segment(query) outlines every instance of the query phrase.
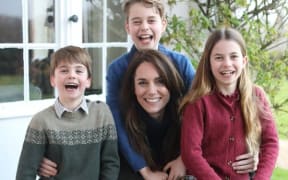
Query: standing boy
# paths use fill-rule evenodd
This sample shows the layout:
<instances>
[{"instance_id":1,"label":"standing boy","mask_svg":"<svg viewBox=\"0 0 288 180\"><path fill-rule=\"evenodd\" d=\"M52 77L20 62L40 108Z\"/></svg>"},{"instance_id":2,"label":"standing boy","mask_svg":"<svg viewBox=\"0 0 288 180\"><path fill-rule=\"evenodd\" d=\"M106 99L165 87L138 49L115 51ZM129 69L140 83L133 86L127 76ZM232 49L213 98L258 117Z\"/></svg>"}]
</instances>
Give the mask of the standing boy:
<instances>
[{"instance_id":1,"label":"standing boy","mask_svg":"<svg viewBox=\"0 0 288 180\"><path fill-rule=\"evenodd\" d=\"M32 119L28 127L23 147L18 166L16 180L35 180L39 164L44 156L57 163L58 167L58 174L53 178L57 179L78 180L80 179L91 180L99 179L116 180L119 172L119 161L117 145L117 136L112 115L107 105L101 102L91 102L85 99L84 94L86 88L90 87L91 81L91 60L87 52L83 49L73 46L67 46L54 53L52 57L50 70L50 83L57 91L59 95L54 105L47 108L36 114Z\"/></svg>"}]
</instances>

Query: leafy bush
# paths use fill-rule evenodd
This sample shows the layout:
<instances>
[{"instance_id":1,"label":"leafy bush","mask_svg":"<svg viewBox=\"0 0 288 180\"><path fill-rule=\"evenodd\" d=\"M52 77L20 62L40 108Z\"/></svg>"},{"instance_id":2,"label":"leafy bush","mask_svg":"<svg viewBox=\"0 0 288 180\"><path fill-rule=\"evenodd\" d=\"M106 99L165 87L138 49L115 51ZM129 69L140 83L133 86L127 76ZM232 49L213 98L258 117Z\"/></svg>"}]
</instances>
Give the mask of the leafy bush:
<instances>
[{"instance_id":1,"label":"leafy bush","mask_svg":"<svg viewBox=\"0 0 288 180\"><path fill-rule=\"evenodd\" d=\"M168 4L172 9L178 2L185 2L190 7L186 17L181 16L174 14L168 18L168 25L166 33L162 39L162 43L170 44L175 50L185 52L191 59L194 66L197 67L208 33L214 29L221 26L227 26L232 27L240 31L246 41L249 60L253 74L256 83L262 86L268 94L274 109L277 111L288 113L287 107L288 101L288 94L280 100L275 98L283 82L287 82L288 74L288 25L288 8L286 4L286 0L269 1L265 0L252 0L248 1L244 0L176 0L168 0Z\"/></svg>"}]
</instances>

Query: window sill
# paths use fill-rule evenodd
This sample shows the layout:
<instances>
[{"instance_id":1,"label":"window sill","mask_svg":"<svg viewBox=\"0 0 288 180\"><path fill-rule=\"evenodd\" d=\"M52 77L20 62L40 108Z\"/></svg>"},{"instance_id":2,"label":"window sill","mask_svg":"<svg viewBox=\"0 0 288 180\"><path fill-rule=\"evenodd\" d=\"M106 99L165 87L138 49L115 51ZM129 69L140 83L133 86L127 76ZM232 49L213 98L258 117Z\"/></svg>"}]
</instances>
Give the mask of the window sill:
<instances>
[{"instance_id":1,"label":"window sill","mask_svg":"<svg viewBox=\"0 0 288 180\"><path fill-rule=\"evenodd\" d=\"M38 100L26 102L22 101L13 102L5 103L0 103L0 120L3 119L13 119L23 117L29 117L33 115L47 107L54 104L55 99L49 99L45 100ZM96 100L99 100L105 102L105 96L103 95L89 95L85 97L93 101Z\"/></svg>"}]
</instances>

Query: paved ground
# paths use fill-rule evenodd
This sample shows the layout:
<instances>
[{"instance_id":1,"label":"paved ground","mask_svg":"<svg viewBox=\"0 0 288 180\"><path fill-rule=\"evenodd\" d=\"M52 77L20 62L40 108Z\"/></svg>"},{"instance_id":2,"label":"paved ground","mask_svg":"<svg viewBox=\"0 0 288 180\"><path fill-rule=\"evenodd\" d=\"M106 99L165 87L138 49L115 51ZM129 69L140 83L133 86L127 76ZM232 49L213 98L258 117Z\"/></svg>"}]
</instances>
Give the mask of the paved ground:
<instances>
[{"instance_id":1,"label":"paved ground","mask_svg":"<svg viewBox=\"0 0 288 180\"><path fill-rule=\"evenodd\" d=\"M280 148L279 153L278 159L276 164L278 168L279 167L280 167L288 170L288 140L280 140L279 143Z\"/></svg>"}]
</instances>

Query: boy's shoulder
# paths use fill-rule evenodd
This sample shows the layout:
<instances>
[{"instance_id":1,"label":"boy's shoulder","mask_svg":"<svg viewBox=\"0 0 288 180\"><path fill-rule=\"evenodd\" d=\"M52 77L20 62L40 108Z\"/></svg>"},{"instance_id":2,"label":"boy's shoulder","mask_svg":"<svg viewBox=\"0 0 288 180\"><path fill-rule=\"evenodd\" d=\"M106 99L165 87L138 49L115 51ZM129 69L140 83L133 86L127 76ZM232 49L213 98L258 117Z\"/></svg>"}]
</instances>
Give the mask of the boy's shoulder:
<instances>
[{"instance_id":1,"label":"boy's shoulder","mask_svg":"<svg viewBox=\"0 0 288 180\"><path fill-rule=\"evenodd\" d=\"M86 100L88 108L89 108L89 112L91 111L101 113L111 113L110 110L110 109L106 102L105 102L98 100L93 101L89 100Z\"/></svg>"},{"instance_id":2,"label":"boy's shoulder","mask_svg":"<svg viewBox=\"0 0 288 180\"><path fill-rule=\"evenodd\" d=\"M111 124L114 126L114 123L112 113L109 107L105 102L97 100L96 101L92 101L88 100L87 105L89 109L89 112L90 116L96 117L98 126L106 125Z\"/></svg>"},{"instance_id":3,"label":"boy's shoulder","mask_svg":"<svg viewBox=\"0 0 288 180\"><path fill-rule=\"evenodd\" d=\"M53 115L52 112L56 112L54 110L54 105L49 105L49 106L39 111L32 116L33 118L42 117L46 117L48 115Z\"/></svg>"},{"instance_id":4,"label":"boy's shoulder","mask_svg":"<svg viewBox=\"0 0 288 180\"><path fill-rule=\"evenodd\" d=\"M38 112L33 115L30 121L30 126L33 127L35 126L36 129L45 124L46 124L46 121L51 121L49 120L57 118L56 115L56 111L55 113L54 107L55 106L51 105L46 108L45 108Z\"/></svg>"}]
</instances>

